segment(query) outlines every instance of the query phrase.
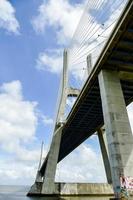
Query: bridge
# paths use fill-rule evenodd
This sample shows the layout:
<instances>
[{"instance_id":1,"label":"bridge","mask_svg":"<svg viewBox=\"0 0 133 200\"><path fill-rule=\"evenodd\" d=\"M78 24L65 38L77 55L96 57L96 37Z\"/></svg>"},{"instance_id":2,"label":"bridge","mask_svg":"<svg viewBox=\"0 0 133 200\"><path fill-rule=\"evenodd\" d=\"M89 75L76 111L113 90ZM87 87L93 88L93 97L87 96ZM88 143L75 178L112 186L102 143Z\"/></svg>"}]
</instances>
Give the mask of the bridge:
<instances>
[{"instance_id":1,"label":"bridge","mask_svg":"<svg viewBox=\"0 0 133 200\"><path fill-rule=\"evenodd\" d=\"M100 144L107 177L108 183L113 185L114 192L117 198L120 195L121 191L120 192L121 184L120 177L133 177L133 137L127 113L126 106L130 104L133 100L133 0L128 0L125 4L124 8L111 33L105 42L94 64L92 64L92 58L93 54L86 52L84 54L85 61L80 59L80 56L82 57L83 53L79 55L80 49L74 53L73 53L75 46L72 49L64 50L63 61L63 70L58 108L53 137L49 151L44 161L37 172L35 183L29 192L29 194L36 193L36 187L40 188L39 192L42 194L55 194L55 185L54 181L57 163L63 159L88 138L97 132L98 134ZM69 67L72 53L73 54L78 57L79 61L86 62L88 76L82 88L74 88L68 86L69 72ZM75 102L66 119L65 117L65 109L67 97L77 97ZM103 125L105 130L107 139L107 148L103 136ZM101 43L97 45L98 49ZM78 28L76 32L80 31ZM79 48L85 48L84 46Z\"/></svg>"}]
</instances>

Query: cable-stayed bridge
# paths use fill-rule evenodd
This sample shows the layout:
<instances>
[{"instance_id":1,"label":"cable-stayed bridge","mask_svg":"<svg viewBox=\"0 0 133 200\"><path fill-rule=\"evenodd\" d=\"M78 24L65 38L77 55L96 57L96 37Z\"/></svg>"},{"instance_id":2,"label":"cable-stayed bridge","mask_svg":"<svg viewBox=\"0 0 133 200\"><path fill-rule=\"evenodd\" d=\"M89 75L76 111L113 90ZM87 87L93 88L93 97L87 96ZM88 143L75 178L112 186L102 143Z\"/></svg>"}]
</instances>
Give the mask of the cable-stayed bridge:
<instances>
[{"instance_id":1,"label":"cable-stayed bridge","mask_svg":"<svg viewBox=\"0 0 133 200\"><path fill-rule=\"evenodd\" d=\"M124 0L114 1L97 0L88 2L82 15L78 26L67 50L64 50L63 59L63 70L59 95L57 114L55 123L55 127L51 144L49 151L44 161L38 171L34 186L29 193L35 193L36 184L41 183L40 193L45 194L55 194L55 185L54 181L57 163L59 162L89 137L97 132L99 137L108 183L113 185L113 187L115 194L120 195L121 191L121 184L120 177L133 177L133 137L127 113L126 106L132 102L133 98L133 0ZM76 100L72 108L65 118L67 97L76 98ZM107 151L103 136L103 127L104 125L107 139ZM86 74L86 81L83 73L85 72ZM79 77L80 81L76 81Z\"/></svg>"}]
</instances>

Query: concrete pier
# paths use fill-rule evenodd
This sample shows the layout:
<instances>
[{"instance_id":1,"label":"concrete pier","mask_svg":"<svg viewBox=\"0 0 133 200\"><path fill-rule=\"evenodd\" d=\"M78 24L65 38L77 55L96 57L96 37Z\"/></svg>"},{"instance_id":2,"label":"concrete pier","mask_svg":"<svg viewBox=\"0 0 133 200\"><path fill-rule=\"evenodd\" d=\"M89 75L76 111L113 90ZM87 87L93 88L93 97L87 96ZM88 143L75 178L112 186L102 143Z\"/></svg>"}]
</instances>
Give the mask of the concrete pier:
<instances>
[{"instance_id":1,"label":"concrete pier","mask_svg":"<svg viewBox=\"0 0 133 200\"><path fill-rule=\"evenodd\" d=\"M104 183L71 183L55 183L55 194L51 194L51 195L68 196L90 196L95 197L97 196L114 197L112 186L108 184ZM42 193L40 187L42 187L41 183L38 188L39 189L33 192L35 193L29 193L28 196L47 196L50 194Z\"/></svg>"},{"instance_id":2,"label":"concrete pier","mask_svg":"<svg viewBox=\"0 0 133 200\"><path fill-rule=\"evenodd\" d=\"M41 191L41 185L39 185L38 190L34 191L34 193L28 193L28 196L47 196L45 197L50 196L54 197L57 196L60 198L66 199L68 200L68 199L72 200L71 199L76 197L80 200L83 198L85 200L85 198L88 200L88 199L92 200L105 200L114 199L114 193L112 185L105 183L55 183L56 193L54 194L42 194ZM130 200L133 200L133 193L130 193Z\"/></svg>"},{"instance_id":3,"label":"concrete pier","mask_svg":"<svg viewBox=\"0 0 133 200\"><path fill-rule=\"evenodd\" d=\"M106 132L107 136L108 147L109 153L109 158L111 167L111 171L112 175L113 185L115 193L120 193L120 177L121 175L128 176L132 176L133 178L133 138L129 121L128 117L125 103L119 77L117 71L106 70L102 70L99 75L99 83L101 95L103 112Z\"/></svg>"}]
</instances>

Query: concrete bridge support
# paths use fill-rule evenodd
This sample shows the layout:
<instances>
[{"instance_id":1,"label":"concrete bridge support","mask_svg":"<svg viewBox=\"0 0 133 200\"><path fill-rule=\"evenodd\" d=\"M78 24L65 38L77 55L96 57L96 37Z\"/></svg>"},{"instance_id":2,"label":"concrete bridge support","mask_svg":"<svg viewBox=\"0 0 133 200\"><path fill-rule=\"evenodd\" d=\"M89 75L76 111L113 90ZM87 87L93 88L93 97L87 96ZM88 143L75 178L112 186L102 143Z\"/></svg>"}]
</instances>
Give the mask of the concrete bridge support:
<instances>
[{"instance_id":1,"label":"concrete bridge support","mask_svg":"<svg viewBox=\"0 0 133 200\"><path fill-rule=\"evenodd\" d=\"M63 123L56 131L53 137L50 150L49 153L48 159L45 171L43 184L42 185L42 192L40 193L45 194L54 194L56 190L55 185L55 178L56 168L58 160L59 151L60 147L61 135L62 135Z\"/></svg>"},{"instance_id":2,"label":"concrete bridge support","mask_svg":"<svg viewBox=\"0 0 133 200\"><path fill-rule=\"evenodd\" d=\"M112 178L111 173L110 164L107 151L105 143L103 136L103 132L102 128L97 130L99 141L100 146L103 159L105 169L107 180L109 184L112 184Z\"/></svg>"},{"instance_id":3,"label":"concrete bridge support","mask_svg":"<svg viewBox=\"0 0 133 200\"><path fill-rule=\"evenodd\" d=\"M121 175L126 176L133 176L133 138L131 129L128 117L125 103L118 73L117 71L101 70L100 74L99 75L99 81L101 96L105 126L106 130L109 155L113 185L113 186L115 193L119 195L120 191L120 177Z\"/></svg>"}]
</instances>

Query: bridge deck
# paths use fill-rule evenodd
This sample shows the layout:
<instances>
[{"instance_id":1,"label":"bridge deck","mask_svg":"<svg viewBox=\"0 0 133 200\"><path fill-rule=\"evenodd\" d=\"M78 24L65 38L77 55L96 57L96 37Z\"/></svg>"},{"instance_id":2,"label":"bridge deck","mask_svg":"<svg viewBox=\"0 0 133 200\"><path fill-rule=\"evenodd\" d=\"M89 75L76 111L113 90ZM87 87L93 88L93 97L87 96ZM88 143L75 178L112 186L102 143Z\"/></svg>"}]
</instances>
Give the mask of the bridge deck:
<instances>
[{"instance_id":1,"label":"bridge deck","mask_svg":"<svg viewBox=\"0 0 133 200\"><path fill-rule=\"evenodd\" d=\"M118 70L120 75L121 82L122 88L124 95L125 101L127 105L132 101L133 97L133 80L130 79L130 73L133 72L133 1L131 0L126 7L121 17L116 26L99 58L85 84L71 111L68 117L67 122L65 126L63 131L60 150L59 155L58 162L60 161L89 137L96 132L97 128L102 126L104 124L103 119L102 107L101 102L99 86L98 81L98 74L101 69L111 69ZM41 168L40 172L43 174L46 165L47 159L46 159Z\"/></svg>"}]
</instances>

